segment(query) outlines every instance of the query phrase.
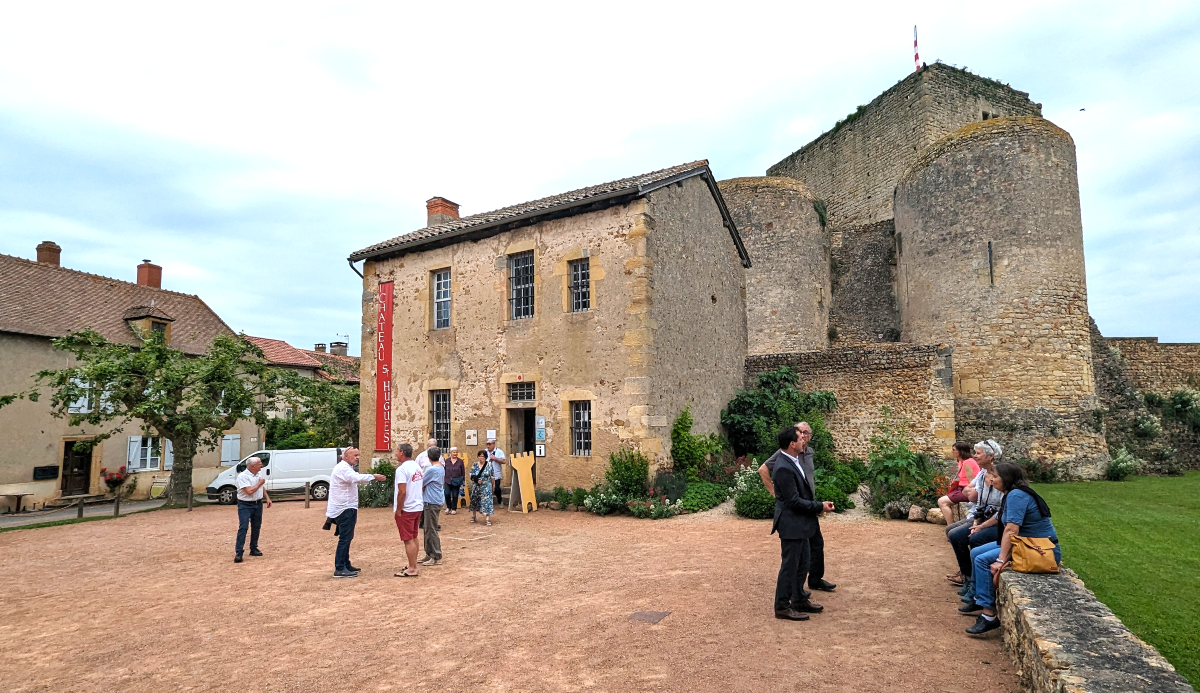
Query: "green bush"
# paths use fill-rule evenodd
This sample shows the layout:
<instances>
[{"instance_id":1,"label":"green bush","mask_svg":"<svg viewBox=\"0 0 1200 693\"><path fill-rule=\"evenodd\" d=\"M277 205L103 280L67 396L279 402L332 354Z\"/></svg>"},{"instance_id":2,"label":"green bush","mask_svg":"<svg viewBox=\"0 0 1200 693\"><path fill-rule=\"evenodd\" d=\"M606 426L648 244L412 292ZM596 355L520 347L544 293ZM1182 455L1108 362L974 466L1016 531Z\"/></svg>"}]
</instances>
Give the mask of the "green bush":
<instances>
[{"instance_id":1,"label":"green bush","mask_svg":"<svg viewBox=\"0 0 1200 693\"><path fill-rule=\"evenodd\" d=\"M715 434L703 435L694 435L690 433L694 422L688 405L680 414L673 424L671 432L671 456L675 473L686 479L696 479L698 471L706 462L711 454L717 453L726 447L725 441Z\"/></svg>"},{"instance_id":2,"label":"green bush","mask_svg":"<svg viewBox=\"0 0 1200 693\"><path fill-rule=\"evenodd\" d=\"M836 512L842 512L847 509L854 508L855 504L850 500L847 493L834 483L829 483L816 486L816 501L830 501L834 503L834 508Z\"/></svg>"},{"instance_id":3,"label":"green bush","mask_svg":"<svg viewBox=\"0 0 1200 693\"><path fill-rule=\"evenodd\" d=\"M573 504L577 506L584 506L584 502L588 494L588 490L581 488L576 488L571 493L569 504Z\"/></svg>"},{"instance_id":4,"label":"green bush","mask_svg":"<svg viewBox=\"0 0 1200 693\"><path fill-rule=\"evenodd\" d=\"M1163 406L1164 417L1187 425L1193 433L1200 433L1200 391L1188 388L1183 388L1172 393Z\"/></svg>"},{"instance_id":5,"label":"green bush","mask_svg":"<svg viewBox=\"0 0 1200 693\"><path fill-rule=\"evenodd\" d=\"M833 485L840 489L844 493L848 495L855 493L858 489L863 479L858 472L853 466L843 463L837 463L834 468L833 473Z\"/></svg>"},{"instance_id":6,"label":"green bush","mask_svg":"<svg viewBox=\"0 0 1200 693\"><path fill-rule=\"evenodd\" d=\"M390 506L393 500L394 492L393 488L395 467L387 460L380 460L368 472L372 474L382 474L387 478L383 481L372 481L364 485L359 486L359 506L377 508Z\"/></svg>"},{"instance_id":7,"label":"green bush","mask_svg":"<svg viewBox=\"0 0 1200 693\"><path fill-rule=\"evenodd\" d=\"M904 505L917 504L923 507L931 507L945 490L942 486L948 486L948 482L939 465L930 456L913 451L907 425L905 421L896 422L892 421L889 409L884 406L878 434L871 437L865 481L867 485L865 496L869 510L876 515L883 515L885 507L891 503Z\"/></svg>"},{"instance_id":8,"label":"green bush","mask_svg":"<svg viewBox=\"0 0 1200 693\"><path fill-rule=\"evenodd\" d=\"M558 486L553 489L553 496L552 500L558 502L561 508L565 508L571 501L571 494L564 487Z\"/></svg>"},{"instance_id":9,"label":"green bush","mask_svg":"<svg viewBox=\"0 0 1200 693\"><path fill-rule=\"evenodd\" d=\"M1027 458L1019 458L1014 461L1024 469L1027 477L1032 483L1057 483L1063 481L1063 475L1062 468L1049 459L1041 458L1036 460Z\"/></svg>"},{"instance_id":10,"label":"green bush","mask_svg":"<svg viewBox=\"0 0 1200 693\"><path fill-rule=\"evenodd\" d=\"M663 501L657 498L637 499L627 501L626 506L632 516L644 519L663 519L674 516L680 512L678 504Z\"/></svg>"},{"instance_id":11,"label":"green bush","mask_svg":"<svg viewBox=\"0 0 1200 693\"><path fill-rule=\"evenodd\" d=\"M648 490L649 461L643 454L637 451L628 449L622 449L609 454L609 466L605 473L607 484L607 491L620 496L623 500L630 499L645 498Z\"/></svg>"},{"instance_id":12,"label":"green bush","mask_svg":"<svg viewBox=\"0 0 1200 693\"><path fill-rule=\"evenodd\" d=\"M648 497L654 498L664 496L671 502L677 502L682 498L689 484L687 478L678 474L668 471L661 471L656 474L648 492Z\"/></svg>"},{"instance_id":13,"label":"green bush","mask_svg":"<svg viewBox=\"0 0 1200 693\"><path fill-rule=\"evenodd\" d=\"M763 485L748 489L738 494L735 498L735 512L740 516L752 519L769 519L773 517L776 502L774 497Z\"/></svg>"},{"instance_id":14,"label":"green bush","mask_svg":"<svg viewBox=\"0 0 1200 693\"><path fill-rule=\"evenodd\" d=\"M729 497L729 489L724 486L709 482L695 481L687 484L686 489L679 503L680 508L689 512L702 512L717 506Z\"/></svg>"},{"instance_id":15,"label":"green bush","mask_svg":"<svg viewBox=\"0 0 1200 693\"><path fill-rule=\"evenodd\" d=\"M586 494L583 505L589 511L602 516L610 514L624 508L628 499L622 495L608 491L603 484L599 484Z\"/></svg>"},{"instance_id":16,"label":"green bush","mask_svg":"<svg viewBox=\"0 0 1200 693\"><path fill-rule=\"evenodd\" d=\"M836 398L832 393L822 391L806 393L797 388L797 373L788 366L759 374L754 389L739 391L721 414L721 423L725 428L735 455L759 454L770 455L777 447L776 437L780 428L807 420L813 428L814 435L811 443L816 453L816 466L828 467L833 465L833 440L824 423L823 415L836 409Z\"/></svg>"},{"instance_id":17,"label":"green bush","mask_svg":"<svg viewBox=\"0 0 1200 693\"><path fill-rule=\"evenodd\" d=\"M1131 475L1136 473L1141 465L1140 461L1128 452L1126 448L1121 448L1112 457L1106 469L1106 478L1111 481L1122 481Z\"/></svg>"},{"instance_id":18,"label":"green bush","mask_svg":"<svg viewBox=\"0 0 1200 693\"><path fill-rule=\"evenodd\" d=\"M322 442L316 434L312 432L304 431L291 434L279 441L278 440L277 449L289 450L290 449L307 449L323 447Z\"/></svg>"}]
</instances>

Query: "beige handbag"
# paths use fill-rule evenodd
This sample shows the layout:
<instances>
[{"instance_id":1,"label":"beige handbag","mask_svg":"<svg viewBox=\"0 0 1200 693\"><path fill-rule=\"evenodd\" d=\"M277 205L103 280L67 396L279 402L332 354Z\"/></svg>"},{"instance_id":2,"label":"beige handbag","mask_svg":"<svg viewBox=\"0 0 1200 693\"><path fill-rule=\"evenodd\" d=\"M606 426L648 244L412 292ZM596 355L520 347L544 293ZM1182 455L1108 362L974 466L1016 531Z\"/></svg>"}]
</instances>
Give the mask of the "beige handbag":
<instances>
[{"instance_id":1,"label":"beige handbag","mask_svg":"<svg viewBox=\"0 0 1200 693\"><path fill-rule=\"evenodd\" d=\"M1054 542L1048 538L1034 538L1017 536L1012 538L1011 566L1014 571L1025 573L1058 573L1059 569L1054 552Z\"/></svg>"}]
</instances>

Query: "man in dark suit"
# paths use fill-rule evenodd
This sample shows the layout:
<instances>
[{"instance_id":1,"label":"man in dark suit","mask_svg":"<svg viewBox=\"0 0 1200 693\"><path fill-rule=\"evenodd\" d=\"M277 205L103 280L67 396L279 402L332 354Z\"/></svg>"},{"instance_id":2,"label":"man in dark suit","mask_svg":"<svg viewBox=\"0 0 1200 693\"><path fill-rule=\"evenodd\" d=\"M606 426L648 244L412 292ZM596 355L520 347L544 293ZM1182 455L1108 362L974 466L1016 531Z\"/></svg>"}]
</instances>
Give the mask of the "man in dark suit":
<instances>
[{"instance_id":1,"label":"man in dark suit","mask_svg":"<svg viewBox=\"0 0 1200 693\"><path fill-rule=\"evenodd\" d=\"M799 621L808 620L808 613L820 613L824 608L805 597L802 582L808 569L810 539L819 529L817 518L821 513L834 510L831 502L820 503L815 500L799 458L804 449L796 427L787 427L778 434L779 451L774 456L775 460L772 476L776 499L776 506L772 534L779 533L781 545L781 566L778 577L775 598L775 618Z\"/></svg>"},{"instance_id":2,"label":"man in dark suit","mask_svg":"<svg viewBox=\"0 0 1200 693\"><path fill-rule=\"evenodd\" d=\"M818 522L816 532L810 539L810 558L807 579L810 588L829 592L835 591L836 585L824 579L824 569L825 569L823 536ZM808 445L813 435L811 427L807 422L800 422L796 426L803 452L798 457L810 490L815 498L815 481L814 450ZM779 453L777 452L768 459L758 470L765 486L774 494L774 487L771 477L774 465Z\"/></svg>"}]
</instances>

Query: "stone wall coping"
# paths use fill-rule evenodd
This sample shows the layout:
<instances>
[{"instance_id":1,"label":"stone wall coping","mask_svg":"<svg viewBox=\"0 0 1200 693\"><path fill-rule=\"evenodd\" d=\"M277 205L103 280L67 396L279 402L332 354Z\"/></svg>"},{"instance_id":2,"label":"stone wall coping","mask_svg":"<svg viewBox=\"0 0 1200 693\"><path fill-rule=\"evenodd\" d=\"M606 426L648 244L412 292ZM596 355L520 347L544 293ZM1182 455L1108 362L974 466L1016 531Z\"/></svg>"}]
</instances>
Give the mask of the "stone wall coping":
<instances>
[{"instance_id":1,"label":"stone wall coping","mask_svg":"<svg viewBox=\"0 0 1200 693\"><path fill-rule=\"evenodd\" d=\"M1002 575L997 596L1005 646L1017 665L1025 690L1037 693L1127 693L1135 691L1151 693L1194 693L1194 689L1154 648L1138 638L1094 595L1072 571L1065 569L1059 574L1025 574L1007 570Z\"/></svg>"}]
</instances>

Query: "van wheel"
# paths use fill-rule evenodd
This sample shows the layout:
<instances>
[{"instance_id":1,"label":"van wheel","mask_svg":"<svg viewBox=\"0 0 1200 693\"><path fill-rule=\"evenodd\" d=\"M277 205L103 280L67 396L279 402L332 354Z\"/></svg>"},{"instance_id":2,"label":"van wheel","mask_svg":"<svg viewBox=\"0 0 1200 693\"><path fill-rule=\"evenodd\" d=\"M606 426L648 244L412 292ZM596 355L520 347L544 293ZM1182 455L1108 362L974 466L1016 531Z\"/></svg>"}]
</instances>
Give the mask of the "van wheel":
<instances>
[{"instance_id":1,"label":"van wheel","mask_svg":"<svg viewBox=\"0 0 1200 693\"><path fill-rule=\"evenodd\" d=\"M236 497L236 487L227 486L220 489L218 493L218 501L220 504L231 505L235 503Z\"/></svg>"},{"instance_id":2,"label":"van wheel","mask_svg":"<svg viewBox=\"0 0 1200 693\"><path fill-rule=\"evenodd\" d=\"M319 501L324 501L328 499L329 493L329 489L328 484L321 482L317 482L311 486L311 499Z\"/></svg>"}]
</instances>

